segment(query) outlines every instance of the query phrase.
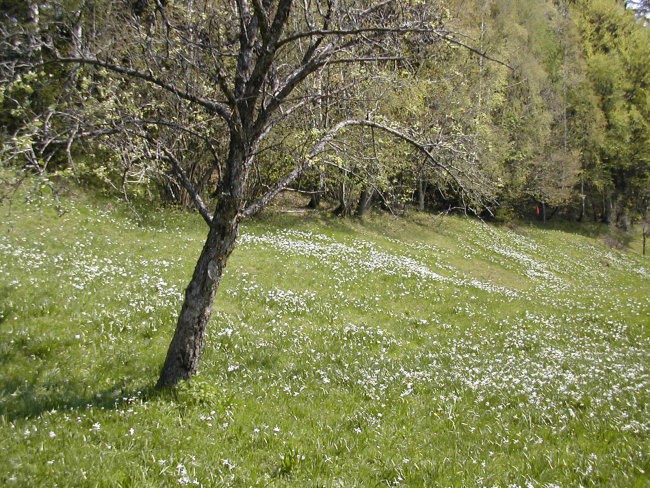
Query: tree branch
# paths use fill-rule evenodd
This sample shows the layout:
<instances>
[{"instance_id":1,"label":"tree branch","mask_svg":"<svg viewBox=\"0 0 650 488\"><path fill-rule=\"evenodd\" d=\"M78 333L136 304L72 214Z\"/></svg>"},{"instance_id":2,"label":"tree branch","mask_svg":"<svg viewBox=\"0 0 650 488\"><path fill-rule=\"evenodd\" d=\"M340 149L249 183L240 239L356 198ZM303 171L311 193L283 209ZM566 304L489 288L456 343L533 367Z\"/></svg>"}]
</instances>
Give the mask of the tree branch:
<instances>
[{"instance_id":1,"label":"tree branch","mask_svg":"<svg viewBox=\"0 0 650 488\"><path fill-rule=\"evenodd\" d=\"M203 107L209 111L218 115L230 126L232 125L232 118L230 110L227 106L190 93L177 87L173 84L164 81L152 75L122 66L92 58L78 57L58 57L53 61L46 64L52 63L83 64L102 67L111 71L128 76L144 80L153 84L183 99Z\"/></svg>"},{"instance_id":2,"label":"tree branch","mask_svg":"<svg viewBox=\"0 0 650 488\"><path fill-rule=\"evenodd\" d=\"M291 183L308 167L312 164L315 157L322 152L330 141L343 129L358 122L354 120L346 120L338 124L328 131L314 147L303 161L284 177L276 182L276 184L264 195L255 202L248 206L244 211L240 212L240 218L246 218L256 214L260 211L278 194Z\"/></svg>"},{"instance_id":3,"label":"tree branch","mask_svg":"<svg viewBox=\"0 0 650 488\"><path fill-rule=\"evenodd\" d=\"M262 47L260 56L257 60L246 86L245 97L254 102L260 94L262 85L275 58L275 55L278 48L278 40L282 34L285 25L289 16L293 0L280 0L277 8L275 17L266 34L266 39ZM263 6L259 5L262 13L264 13ZM262 23L269 20L263 18Z\"/></svg>"},{"instance_id":4,"label":"tree branch","mask_svg":"<svg viewBox=\"0 0 650 488\"><path fill-rule=\"evenodd\" d=\"M453 44L457 45L466 49L473 53L490 61L494 62L507 68L512 71L515 71L515 68L507 63L498 59L488 55L486 51L481 51L452 37L448 34L436 31L435 34L439 37Z\"/></svg>"},{"instance_id":5,"label":"tree branch","mask_svg":"<svg viewBox=\"0 0 650 488\"><path fill-rule=\"evenodd\" d=\"M315 37L323 38L326 37L346 37L369 33L387 34L394 33L398 34L415 33L435 33L434 29L415 27L402 26L398 27L372 27L348 29L315 29L310 31L300 32L292 35L283 39L278 44L278 48L300 39Z\"/></svg>"},{"instance_id":6,"label":"tree branch","mask_svg":"<svg viewBox=\"0 0 650 488\"><path fill-rule=\"evenodd\" d=\"M422 143L402 131L372 120L356 120L350 119L341 122L328 131L314 147L303 161L281 179L263 196L240 213L241 218L249 217L258 213L278 194L290 184L307 168L313 163L314 158L324 151L326 147L340 131L348 127L355 126L375 128L383 131L407 143L419 151L429 160L447 174L460 189L464 193L475 196L481 201L481 197L459 180L453 169L439 161L430 151L430 144Z\"/></svg>"},{"instance_id":7,"label":"tree branch","mask_svg":"<svg viewBox=\"0 0 650 488\"><path fill-rule=\"evenodd\" d=\"M280 47L300 39L305 38L317 37L320 39L331 36L344 37L355 36L368 33L389 34L406 34L410 33L431 34L458 46L462 47L479 56L506 67L511 70L515 68L503 61L492 56L488 55L486 51L482 51L463 42L453 37L450 33L434 29L422 27L401 26L399 27L372 27L349 29L317 29L298 33L281 40L277 46Z\"/></svg>"},{"instance_id":8,"label":"tree branch","mask_svg":"<svg viewBox=\"0 0 650 488\"><path fill-rule=\"evenodd\" d=\"M212 217L209 211L193 184L183 170L181 165L177 158L165 147L160 147L165 154L162 159L166 160L171 163L173 169L179 178L183 186L191 196L194 204L200 214L209 227L212 222Z\"/></svg>"}]
</instances>

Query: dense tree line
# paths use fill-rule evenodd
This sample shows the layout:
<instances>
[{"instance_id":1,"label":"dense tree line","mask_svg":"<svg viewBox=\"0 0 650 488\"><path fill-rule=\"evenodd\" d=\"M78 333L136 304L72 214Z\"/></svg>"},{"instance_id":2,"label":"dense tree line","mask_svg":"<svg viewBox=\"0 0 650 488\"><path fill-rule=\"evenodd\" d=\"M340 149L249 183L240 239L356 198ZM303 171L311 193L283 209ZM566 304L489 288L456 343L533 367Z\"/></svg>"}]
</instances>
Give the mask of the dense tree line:
<instances>
[{"instance_id":1,"label":"dense tree line","mask_svg":"<svg viewBox=\"0 0 650 488\"><path fill-rule=\"evenodd\" d=\"M215 293L238 234L241 220L258 212L280 192L288 188L310 195L312 208L329 201L340 215L362 214L375 204L396 212L413 205L422 210L451 210L502 218L531 213L544 220L556 214L573 219L596 219L626 228L647 213L649 194L648 78L650 74L650 40L644 19L618 0L430 0L419 1L257 0L58 0L52 2L3 0L0 29L0 109L2 161L48 182L56 175L112 186L128 199L136 193L157 203L165 199L198 209L210 230L192 277L159 383L167 386L195 373Z\"/></svg>"},{"instance_id":2,"label":"dense tree line","mask_svg":"<svg viewBox=\"0 0 650 488\"><path fill-rule=\"evenodd\" d=\"M541 220L557 213L572 219L594 219L626 227L648 211L648 78L650 71L650 42L644 18L648 3L610 0L449 0L442 2L407 2L409 8L429 16L441 35L433 39L409 33L397 54L386 39L382 48L391 54L375 61L356 64L332 63L314 71L301 87L301 97L308 93L311 102L284 119L283 127L260 152L245 197L254 202L301 157L301 149L346 117L395 122L398 128L429 144L435 159L428 158L407 142L366 130L352 130L337 142L341 150L309 167L291 187L310 196L312 208L328 199L342 215L362 214L373 204L397 211L407 205L430 210L456 209L506 218L537 211ZM187 102L173 93L153 89L150 83L133 84L125 72L117 77L99 64L47 63L55 58L80 56L89 45L100 49L106 62L135 68L145 62L172 63L185 84L202 69L209 71L208 60L192 61L201 42L219 42L226 51L236 40L236 33L223 28L232 18L232 6L207 21L195 22L190 13L200 11L199 3L150 0L82 0L50 3L3 0L2 136L4 160L36 170L73 174L78 178L101 180L128 195L136 192L190 206L212 198L224 171L218 162L227 149L224 127L205 121L205 116L184 106ZM165 46L152 44L156 33L170 29L183 9L189 10L183 29L164 40L172 51L185 41L184 52L163 53ZM219 73L210 73L214 83L219 83Z\"/></svg>"}]
</instances>

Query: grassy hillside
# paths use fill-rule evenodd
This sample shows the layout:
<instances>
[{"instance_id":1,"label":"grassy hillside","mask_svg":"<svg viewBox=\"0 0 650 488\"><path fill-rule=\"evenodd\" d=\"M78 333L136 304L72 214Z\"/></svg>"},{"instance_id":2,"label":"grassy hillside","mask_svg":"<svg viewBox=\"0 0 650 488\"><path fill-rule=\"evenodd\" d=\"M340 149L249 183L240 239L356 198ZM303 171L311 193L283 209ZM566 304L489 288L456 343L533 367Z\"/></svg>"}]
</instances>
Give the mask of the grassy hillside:
<instances>
[{"instance_id":1,"label":"grassy hillside","mask_svg":"<svg viewBox=\"0 0 650 488\"><path fill-rule=\"evenodd\" d=\"M152 388L172 333L176 314L206 230L199 219L171 211L149 212L139 224L131 213L114 204L66 199L61 218L47 201L4 202L0 208L0 484L4 486L225 486L368 487L376 486L649 487L650 265L637 252L617 252L593 237L533 227L499 228L468 219L419 216L404 220L375 215L360 223L321 216L267 215L246 225L218 296L200 375L173 392L157 393Z\"/></svg>"}]
</instances>

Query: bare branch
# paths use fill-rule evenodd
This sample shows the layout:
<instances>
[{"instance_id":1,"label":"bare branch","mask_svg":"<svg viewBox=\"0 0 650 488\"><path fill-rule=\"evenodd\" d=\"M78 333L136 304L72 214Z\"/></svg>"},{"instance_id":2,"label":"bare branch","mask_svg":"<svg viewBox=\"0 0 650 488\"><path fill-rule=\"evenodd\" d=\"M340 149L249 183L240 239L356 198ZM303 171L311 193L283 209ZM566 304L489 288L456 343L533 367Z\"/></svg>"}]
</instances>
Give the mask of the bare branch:
<instances>
[{"instance_id":1,"label":"bare branch","mask_svg":"<svg viewBox=\"0 0 650 488\"><path fill-rule=\"evenodd\" d=\"M490 61L494 62L507 68L512 71L515 71L515 68L509 64L487 54L487 51L482 51L467 44L454 38L450 34L439 32L438 31L434 33L441 38L453 44L457 45L466 49L473 53Z\"/></svg>"},{"instance_id":2,"label":"bare branch","mask_svg":"<svg viewBox=\"0 0 650 488\"><path fill-rule=\"evenodd\" d=\"M318 38L333 37L345 37L356 36L369 33L384 34L394 33L395 34L418 33L436 33L436 31L430 28L402 26L398 27L378 27L374 27L339 29L317 29L309 31L301 32L294 34L283 39L279 43L279 47L283 46L300 39L316 37Z\"/></svg>"},{"instance_id":3,"label":"bare branch","mask_svg":"<svg viewBox=\"0 0 650 488\"><path fill-rule=\"evenodd\" d=\"M267 9L262 5L261 0L253 0L253 4L255 15L258 17L260 25L260 30L265 41L268 42L269 34L271 27Z\"/></svg>"},{"instance_id":4,"label":"bare branch","mask_svg":"<svg viewBox=\"0 0 650 488\"><path fill-rule=\"evenodd\" d=\"M249 80L246 87L245 96L248 100L254 102L260 94L260 90L265 79L274 60L278 45L278 40L282 34L285 25L289 16L292 3L293 0L281 0L277 8L275 17L271 25L268 30L264 44L261 48L261 53L253 69Z\"/></svg>"},{"instance_id":5,"label":"bare branch","mask_svg":"<svg viewBox=\"0 0 650 488\"><path fill-rule=\"evenodd\" d=\"M314 158L324 151L326 147L340 131L348 127L354 126L367 127L379 129L409 144L420 152L437 167L449 176L462 192L478 197L475 192L460 180L456 172L461 173L463 171L443 163L430 152L430 145L418 141L404 132L381 123L370 120L345 120L335 126L323 136L310 152L307 157L290 172L281 179L263 196L240 213L241 219L254 215L264 208L274 197L290 184L307 168L313 163Z\"/></svg>"},{"instance_id":6,"label":"bare branch","mask_svg":"<svg viewBox=\"0 0 650 488\"><path fill-rule=\"evenodd\" d=\"M308 167L313 163L314 158L324 151L328 143L344 128L359 122L354 120L346 120L338 124L328 131L313 148L303 161L284 177L277 181L275 185L264 195L240 213L240 218L245 218L256 214L260 211L278 194L291 183Z\"/></svg>"},{"instance_id":7,"label":"bare branch","mask_svg":"<svg viewBox=\"0 0 650 488\"><path fill-rule=\"evenodd\" d=\"M191 196L194 204L200 214L209 227L212 222L212 217L208 209L193 184L183 170L179 160L168 149L163 146L161 149L166 155L161 158L171 163L173 169L179 178L183 186Z\"/></svg>"},{"instance_id":8,"label":"bare branch","mask_svg":"<svg viewBox=\"0 0 650 488\"><path fill-rule=\"evenodd\" d=\"M111 71L128 76L144 80L153 84L183 99L203 107L209 111L218 115L230 126L232 123L232 118L230 110L227 106L190 93L177 87L177 86L160 79L150 74L144 73L133 69L107 62L96 59L83 57L58 57L56 60L48 63L65 63L72 64L76 63L102 67Z\"/></svg>"}]
</instances>

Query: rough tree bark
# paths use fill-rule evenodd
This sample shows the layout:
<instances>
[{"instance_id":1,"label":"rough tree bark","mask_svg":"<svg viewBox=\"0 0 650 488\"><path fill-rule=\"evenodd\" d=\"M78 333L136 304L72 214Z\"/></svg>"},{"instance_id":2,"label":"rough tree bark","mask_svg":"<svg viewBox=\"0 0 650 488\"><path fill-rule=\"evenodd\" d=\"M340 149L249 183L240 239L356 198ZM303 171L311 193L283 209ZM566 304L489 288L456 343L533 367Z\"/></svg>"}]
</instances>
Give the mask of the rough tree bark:
<instances>
[{"instance_id":1,"label":"rough tree bark","mask_svg":"<svg viewBox=\"0 0 650 488\"><path fill-rule=\"evenodd\" d=\"M209 233L189 284L185 292L185 298L176 327L157 385L159 387L171 386L182 380L190 378L197 370L205 343L205 334L211 315L212 305L228 259L234 247L239 231L239 221L236 212L219 208L215 213Z\"/></svg>"},{"instance_id":2,"label":"rough tree bark","mask_svg":"<svg viewBox=\"0 0 650 488\"><path fill-rule=\"evenodd\" d=\"M239 175L244 165L244 158L234 142L227 165L231 170L222 183L218 194L219 201L209 224L209 232L189 283L185 292L185 298L177 322L173 338L171 342L157 383L157 387L167 387L189 378L196 373L205 344L205 334L210 318L215 295L219 287L228 260L235 246L239 231L241 217L240 213L243 190L243 181Z\"/></svg>"}]
</instances>

